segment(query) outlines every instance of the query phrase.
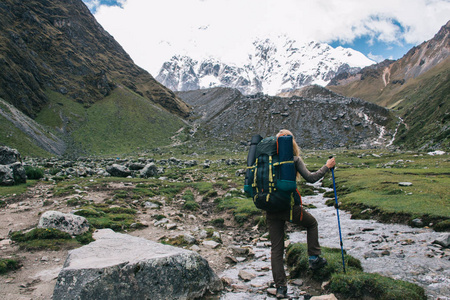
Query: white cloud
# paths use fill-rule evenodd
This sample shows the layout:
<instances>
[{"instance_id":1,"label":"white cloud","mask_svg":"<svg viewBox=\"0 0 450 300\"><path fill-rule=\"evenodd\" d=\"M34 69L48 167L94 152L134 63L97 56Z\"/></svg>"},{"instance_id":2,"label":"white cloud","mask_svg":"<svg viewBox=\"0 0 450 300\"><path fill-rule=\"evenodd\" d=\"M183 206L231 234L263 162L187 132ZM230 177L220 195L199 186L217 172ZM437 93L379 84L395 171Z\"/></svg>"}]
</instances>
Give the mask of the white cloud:
<instances>
[{"instance_id":1,"label":"white cloud","mask_svg":"<svg viewBox=\"0 0 450 300\"><path fill-rule=\"evenodd\" d=\"M118 41L137 63L155 76L164 61L177 53L201 56L212 54L228 59L243 59L247 48L256 37L274 36L284 34L301 42L313 40L324 42L338 40L350 42L359 36L369 35L374 43L380 40L389 43L405 43L417 44L432 37L448 20L450 15L450 0L265 0L121 0L122 8L114 7L100 6L95 14L98 21ZM84 0L89 5L97 5L99 0ZM404 28L403 33L399 24Z\"/></svg>"},{"instance_id":2,"label":"white cloud","mask_svg":"<svg viewBox=\"0 0 450 300\"><path fill-rule=\"evenodd\" d=\"M375 55L370 52L367 56L369 58L376 62L380 62L384 60L384 57L381 55Z\"/></svg>"}]
</instances>

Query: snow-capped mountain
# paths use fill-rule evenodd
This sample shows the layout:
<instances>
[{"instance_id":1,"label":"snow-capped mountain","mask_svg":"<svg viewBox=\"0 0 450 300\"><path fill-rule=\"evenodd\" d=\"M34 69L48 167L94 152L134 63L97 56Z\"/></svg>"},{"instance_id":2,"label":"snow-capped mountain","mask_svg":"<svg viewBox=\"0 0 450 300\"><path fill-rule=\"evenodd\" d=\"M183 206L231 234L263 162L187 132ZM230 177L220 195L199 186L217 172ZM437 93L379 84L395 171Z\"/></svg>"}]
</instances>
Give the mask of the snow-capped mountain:
<instances>
[{"instance_id":1,"label":"snow-capped mountain","mask_svg":"<svg viewBox=\"0 0 450 300\"><path fill-rule=\"evenodd\" d=\"M220 59L211 57L199 59L179 55L173 56L171 60L164 63L156 79L165 86L175 91L184 91L216 87L229 87L236 88L244 94L254 94L260 92L270 95L275 95L281 92L289 91L313 84L324 86L336 75L345 71L353 73L358 71L362 68L375 63L359 52L352 49L339 47L335 48L323 43L314 42L300 44L293 40L283 37L275 40L267 39L255 41L246 61L240 64L221 61Z\"/></svg>"}]
</instances>

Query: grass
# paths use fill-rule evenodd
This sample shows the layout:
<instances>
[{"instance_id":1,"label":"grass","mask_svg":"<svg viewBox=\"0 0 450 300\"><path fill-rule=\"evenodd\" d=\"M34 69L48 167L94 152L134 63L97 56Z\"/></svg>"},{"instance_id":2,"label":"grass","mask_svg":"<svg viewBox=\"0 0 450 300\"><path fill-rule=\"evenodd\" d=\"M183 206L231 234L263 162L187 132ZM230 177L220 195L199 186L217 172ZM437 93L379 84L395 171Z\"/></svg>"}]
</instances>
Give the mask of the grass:
<instances>
[{"instance_id":1,"label":"grass","mask_svg":"<svg viewBox=\"0 0 450 300\"><path fill-rule=\"evenodd\" d=\"M373 153L348 151L339 153L337 157L338 165L335 174L339 202L342 202L342 208L352 212L353 217L367 218L376 215L381 221L406 223L411 225L411 219L422 218L426 224L432 223L435 230L449 230L448 223L450 219L450 192L448 188L450 184L450 164L448 155L432 156L421 153L414 153L398 154L386 152ZM332 181L329 175L322 183L328 187L332 187ZM411 182L413 186L400 186L399 182ZM368 208L372 209L368 215L358 215ZM329 197L335 197L330 192Z\"/></svg>"},{"instance_id":2,"label":"grass","mask_svg":"<svg viewBox=\"0 0 450 300\"><path fill-rule=\"evenodd\" d=\"M227 194L222 198L218 198L216 202L217 202L217 209L220 211L225 210L229 210L233 215L236 222L241 225L249 222L252 216L256 216L261 214L261 210L257 209L254 204L251 198L247 197L239 191L235 191Z\"/></svg>"},{"instance_id":3,"label":"grass","mask_svg":"<svg viewBox=\"0 0 450 300\"><path fill-rule=\"evenodd\" d=\"M90 225L92 230L105 228L109 228L115 231L121 231L143 227L144 225L136 221L135 216L137 211L131 208L121 207L109 207L109 205L104 203L96 204L95 203L87 206L82 207L73 214L85 217L88 221Z\"/></svg>"},{"instance_id":4,"label":"grass","mask_svg":"<svg viewBox=\"0 0 450 300\"><path fill-rule=\"evenodd\" d=\"M363 299L367 297L374 299L399 300L403 299L420 300L425 300L426 298L424 289L415 284L400 280L397 280L374 273L364 273L359 260L347 254L344 255L344 260L346 264L346 273L343 273L343 269L341 253L340 249L322 247L322 255L327 259L328 263L326 266L318 270L313 271L308 268L308 261L307 248L306 244L295 243L288 246L286 254L286 261L290 271L290 278L305 277L316 282L330 281L328 287L329 291L336 294L338 298L346 298Z\"/></svg>"},{"instance_id":5,"label":"grass","mask_svg":"<svg viewBox=\"0 0 450 300\"><path fill-rule=\"evenodd\" d=\"M186 126L179 118L158 107L149 100L123 87L117 87L107 97L88 106L77 102L61 94L49 90L45 91L49 99L48 104L37 114L36 121L56 130L64 130L69 142L68 155L83 155L87 152L91 155L116 155L120 153L135 153L139 151L167 145L171 143L170 137L174 135L181 127Z\"/></svg>"},{"instance_id":6,"label":"grass","mask_svg":"<svg viewBox=\"0 0 450 300\"><path fill-rule=\"evenodd\" d=\"M70 234L53 228L36 228L28 232L24 233L20 231L12 232L10 235L11 240L16 241L21 249L29 251L36 250L44 250L44 249L57 251L63 249L71 249L79 247L92 241L92 232L88 232L73 239Z\"/></svg>"},{"instance_id":7,"label":"grass","mask_svg":"<svg viewBox=\"0 0 450 300\"><path fill-rule=\"evenodd\" d=\"M38 180L27 180L27 182L25 183L20 184L11 186L0 186L0 196L5 196L5 197L14 195L17 196L26 192L28 188L29 188L37 184Z\"/></svg>"}]
</instances>

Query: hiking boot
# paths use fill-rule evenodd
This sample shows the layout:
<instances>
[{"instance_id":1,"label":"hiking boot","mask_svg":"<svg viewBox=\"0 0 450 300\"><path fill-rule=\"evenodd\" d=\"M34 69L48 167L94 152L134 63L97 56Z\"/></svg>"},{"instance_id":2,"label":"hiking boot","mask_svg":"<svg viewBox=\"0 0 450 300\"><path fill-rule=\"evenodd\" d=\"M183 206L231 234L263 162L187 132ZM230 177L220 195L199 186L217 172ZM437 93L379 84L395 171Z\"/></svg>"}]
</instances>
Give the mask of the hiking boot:
<instances>
[{"instance_id":1,"label":"hiking boot","mask_svg":"<svg viewBox=\"0 0 450 300\"><path fill-rule=\"evenodd\" d=\"M326 259L319 256L315 259L309 259L309 268L313 270L315 270L319 269L323 267L327 264L327 260Z\"/></svg>"},{"instance_id":2,"label":"hiking boot","mask_svg":"<svg viewBox=\"0 0 450 300\"><path fill-rule=\"evenodd\" d=\"M287 286L280 286L282 287L277 287L276 296L277 299L287 298Z\"/></svg>"}]
</instances>

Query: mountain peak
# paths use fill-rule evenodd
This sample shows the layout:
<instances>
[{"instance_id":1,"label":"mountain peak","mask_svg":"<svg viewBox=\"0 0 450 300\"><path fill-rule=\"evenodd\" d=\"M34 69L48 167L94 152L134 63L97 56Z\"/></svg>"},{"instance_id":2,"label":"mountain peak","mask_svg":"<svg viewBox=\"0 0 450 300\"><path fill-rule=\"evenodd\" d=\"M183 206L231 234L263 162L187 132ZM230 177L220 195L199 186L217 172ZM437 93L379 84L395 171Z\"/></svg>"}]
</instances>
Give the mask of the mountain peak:
<instances>
[{"instance_id":1,"label":"mountain peak","mask_svg":"<svg viewBox=\"0 0 450 300\"><path fill-rule=\"evenodd\" d=\"M358 72L360 68L373 64L374 62L355 50L340 47L334 48L327 44L312 41L302 44L285 36L281 36L274 38L259 38L252 43L253 47L247 55L248 59L244 63L224 62L218 58L196 59L188 57L175 56L168 62L164 63L156 79L169 88L176 91L184 91L216 87L229 87L236 88L244 94L253 94L261 92L265 94L274 95L313 84L324 86L336 75L344 71Z\"/></svg>"}]
</instances>

